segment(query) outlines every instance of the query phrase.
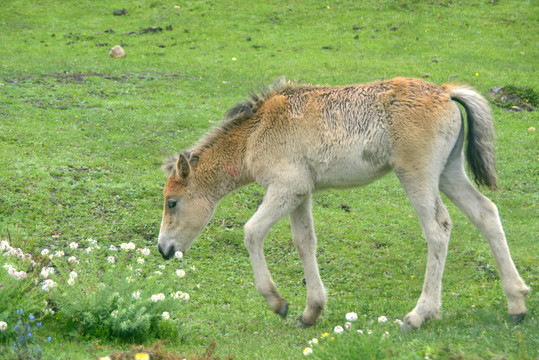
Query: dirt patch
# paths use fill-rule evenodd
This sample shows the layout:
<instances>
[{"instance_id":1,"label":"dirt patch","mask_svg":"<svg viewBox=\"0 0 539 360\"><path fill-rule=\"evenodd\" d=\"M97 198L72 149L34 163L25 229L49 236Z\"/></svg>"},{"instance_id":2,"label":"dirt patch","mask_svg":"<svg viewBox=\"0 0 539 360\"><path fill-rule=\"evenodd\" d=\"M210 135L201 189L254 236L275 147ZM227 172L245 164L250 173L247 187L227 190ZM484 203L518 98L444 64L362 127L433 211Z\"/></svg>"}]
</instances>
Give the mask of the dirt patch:
<instances>
[{"instance_id":1,"label":"dirt patch","mask_svg":"<svg viewBox=\"0 0 539 360\"><path fill-rule=\"evenodd\" d=\"M520 87L518 86L510 85L508 86L497 86L492 88L486 95L488 100L492 103L501 108L513 111L535 111L539 102L539 95L532 87Z\"/></svg>"},{"instance_id":2,"label":"dirt patch","mask_svg":"<svg viewBox=\"0 0 539 360\"><path fill-rule=\"evenodd\" d=\"M170 353L163 347L163 343L160 341L149 347L133 346L130 351L121 351L112 353L110 356L98 357L98 359L132 360L135 359L162 360L233 360L233 356L223 358L217 357L214 353L216 346L215 342L211 343L203 354L197 354L187 357L182 355L178 355Z\"/></svg>"}]
</instances>

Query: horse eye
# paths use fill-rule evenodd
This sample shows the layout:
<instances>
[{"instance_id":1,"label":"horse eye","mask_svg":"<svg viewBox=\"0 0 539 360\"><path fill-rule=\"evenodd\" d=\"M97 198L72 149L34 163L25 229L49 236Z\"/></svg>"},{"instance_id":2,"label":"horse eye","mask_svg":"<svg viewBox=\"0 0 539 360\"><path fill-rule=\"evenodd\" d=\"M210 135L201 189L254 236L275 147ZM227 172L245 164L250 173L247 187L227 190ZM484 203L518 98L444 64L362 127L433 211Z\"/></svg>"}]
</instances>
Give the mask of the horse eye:
<instances>
[{"instance_id":1,"label":"horse eye","mask_svg":"<svg viewBox=\"0 0 539 360\"><path fill-rule=\"evenodd\" d=\"M168 200L167 201L167 205L169 209L170 207L170 209L175 207L177 203L177 201L175 200L170 199Z\"/></svg>"}]
</instances>

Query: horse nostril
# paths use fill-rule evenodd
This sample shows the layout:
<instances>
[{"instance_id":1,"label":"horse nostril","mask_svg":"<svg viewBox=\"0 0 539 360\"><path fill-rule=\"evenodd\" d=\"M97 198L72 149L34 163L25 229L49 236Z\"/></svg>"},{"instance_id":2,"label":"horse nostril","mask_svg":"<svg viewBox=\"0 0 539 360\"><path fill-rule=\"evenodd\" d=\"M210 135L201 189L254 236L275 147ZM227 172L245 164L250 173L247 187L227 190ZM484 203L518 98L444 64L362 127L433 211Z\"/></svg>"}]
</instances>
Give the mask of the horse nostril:
<instances>
[{"instance_id":1,"label":"horse nostril","mask_svg":"<svg viewBox=\"0 0 539 360\"><path fill-rule=\"evenodd\" d=\"M168 260L169 259L173 256L174 252L174 247L171 247L167 249L162 249L164 248L160 245L158 245L158 250L159 252L162 256L164 260Z\"/></svg>"},{"instance_id":2,"label":"horse nostril","mask_svg":"<svg viewBox=\"0 0 539 360\"><path fill-rule=\"evenodd\" d=\"M167 204L168 208L174 208L176 206L177 202L176 200L169 199L168 201L167 199Z\"/></svg>"}]
</instances>

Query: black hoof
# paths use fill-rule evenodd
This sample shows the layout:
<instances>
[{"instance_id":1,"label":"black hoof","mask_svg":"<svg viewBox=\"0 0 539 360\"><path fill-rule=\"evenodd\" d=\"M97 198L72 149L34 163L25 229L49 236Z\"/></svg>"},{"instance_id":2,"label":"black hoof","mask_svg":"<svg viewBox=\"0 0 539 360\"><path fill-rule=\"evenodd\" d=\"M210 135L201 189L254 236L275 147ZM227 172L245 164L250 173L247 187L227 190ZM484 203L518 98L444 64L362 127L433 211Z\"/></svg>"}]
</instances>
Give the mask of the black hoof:
<instances>
[{"instance_id":1,"label":"black hoof","mask_svg":"<svg viewBox=\"0 0 539 360\"><path fill-rule=\"evenodd\" d=\"M401 330L404 331L409 331L414 329L414 327L413 327L407 323L405 322L403 322L401 326Z\"/></svg>"},{"instance_id":2,"label":"black hoof","mask_svg":"<svg viewBox=\"0 0 539 360\"><path fill-rule=\"evenodd\" d=\"M283 303L279 309L276 313L280 315L282 318L286 318L288 310L288 304L287 302L283 300Z\"/></svg>"},{"instance_id":3,"label":"black hoof","mask_svg":"<svg viewBox=\"0 0 539 360\"><path fill-rule=\"evenodd\" d=\"M522 321L525 318L526 314L527 313L522 313L524 314L518 314L510 315L512 321L517 323Z\"/></svg>"},{"instance_id":4,"label":"black hoof","mask_svg":"<svg viewBox=\"0 0 539 360\"><path fill-rule=\"evenodd\" d=\"M300 316L296 325L296 326L298 329L302 329L310 327L314 325L315 324L308 324L303 322Z\"/></svg>"}]
</instances>

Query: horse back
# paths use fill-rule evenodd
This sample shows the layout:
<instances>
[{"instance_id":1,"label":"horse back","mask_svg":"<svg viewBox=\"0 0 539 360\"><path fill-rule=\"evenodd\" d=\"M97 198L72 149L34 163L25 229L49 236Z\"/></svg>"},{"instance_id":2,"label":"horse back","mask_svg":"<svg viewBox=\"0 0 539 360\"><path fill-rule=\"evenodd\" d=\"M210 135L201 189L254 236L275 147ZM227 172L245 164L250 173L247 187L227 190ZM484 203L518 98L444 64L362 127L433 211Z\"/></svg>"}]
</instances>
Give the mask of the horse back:
<instances>
[{"instance_id":1,"label":"horse back","mask_svg":"<svg viewBox=\"0 0 539 360\"><path fill-rule=\"evenodd\" d=\"M412 166L416 163L426 163L430 153L435 151L440 141L449 138L452 142L456 137L460 128L460 112L442 87L416 79L397 78L392 80L359 85L336 87L302 86L288 89L267 99L256 115L256 126L249 135L246 150L246 163L256 177L269 179L273 176L279 176L279 172L274 170L284 167L297 166L308 172L315 188L360 186L381 177L392 169Z\"/></svg>"}]
</instances>

